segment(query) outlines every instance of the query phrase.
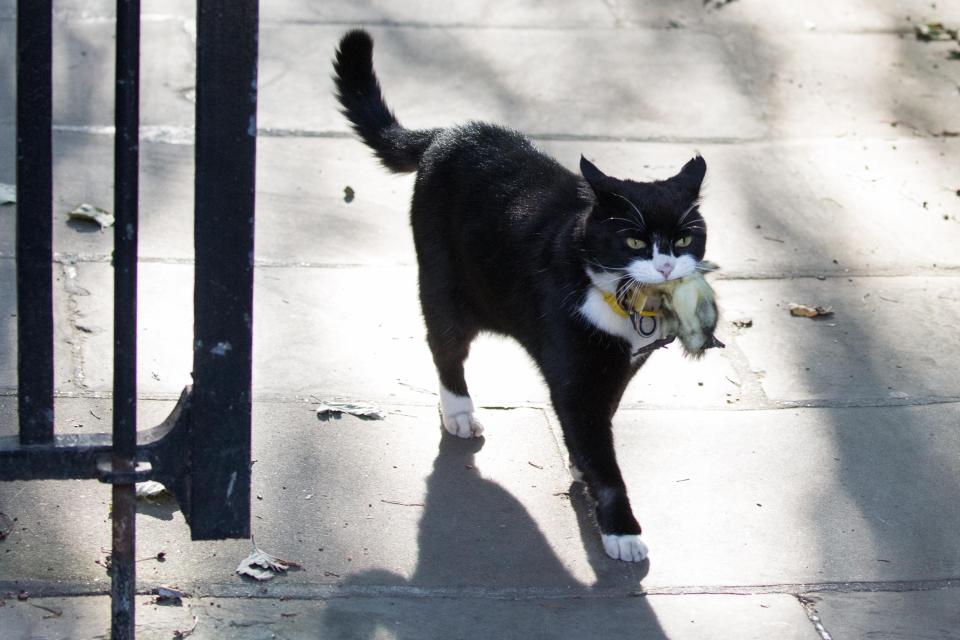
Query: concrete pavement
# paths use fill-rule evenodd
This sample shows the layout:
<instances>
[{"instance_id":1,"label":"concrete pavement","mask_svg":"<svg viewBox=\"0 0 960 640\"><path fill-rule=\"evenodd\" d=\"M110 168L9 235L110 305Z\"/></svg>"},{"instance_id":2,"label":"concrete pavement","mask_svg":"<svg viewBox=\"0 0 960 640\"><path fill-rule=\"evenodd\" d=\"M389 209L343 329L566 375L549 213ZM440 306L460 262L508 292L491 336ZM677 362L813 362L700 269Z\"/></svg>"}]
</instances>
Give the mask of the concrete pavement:
<instances>
[{"instance_id":1,"label":"concrete pavement","mask_svg":"<svg viewBox=\"0 0 960 640\"><path fill-rule=\"evenodd\" d=\"M788 3L619 2L405 3L276 1L262 3L255 322L253 528L259 546L305 567L260 585L233 574L249 541L193 542L175 503L144 503L138 524L139 638L167 638L194 625L196 638L564 638L629 636L655 639L796 638L960 638L960 386L955 375L960 307L960 63L947 58L957 42L919 42L911 31L920 22L960 23L958 7L911 0ZM435 380L416 299L415 259L405 214L413 179L386 174L347 130L330 93L329 60L339 34L355 24L371 28L385 96L404 123L416 128L484 118L522 129L570 168L583 152L613 176L667 177L697 149L709 164L703 211L710 228L708 255L724 267L716 282L727 349L692 363L673 350L657 353L629 388L615 422L619 457L651 551L650 562L633 567L604 556L588 503L566 472L566 457L543 384L524 354L510 342L484 337L475 346L466 372L487 431L484 441L464 442L442 436L435 408ZM81 202L112 206L112 2L56 2L55 45L56 372L58 432L77 433L110 429L112 292L109 257L112 235L67 224L66 211ZM193 3L144 1L140 323L140 425L154 426L168 414L191 369ZM0 511L16 521L0 548L0 638L102 638L107 627L109 578L100 564L109 545L109 490L92 481L0 484ZM14 206L0 206L0 434L16 432ZM13 183L13 1L0 3L0 182ZM317 398L373 402L387 413L385 421L318 421L312 410ZM190 592L182 607L153 605L147 592L164 583ZM815 321L788 315L789 302L832 306L835 315Z\"/></svg>"}]
</instances>

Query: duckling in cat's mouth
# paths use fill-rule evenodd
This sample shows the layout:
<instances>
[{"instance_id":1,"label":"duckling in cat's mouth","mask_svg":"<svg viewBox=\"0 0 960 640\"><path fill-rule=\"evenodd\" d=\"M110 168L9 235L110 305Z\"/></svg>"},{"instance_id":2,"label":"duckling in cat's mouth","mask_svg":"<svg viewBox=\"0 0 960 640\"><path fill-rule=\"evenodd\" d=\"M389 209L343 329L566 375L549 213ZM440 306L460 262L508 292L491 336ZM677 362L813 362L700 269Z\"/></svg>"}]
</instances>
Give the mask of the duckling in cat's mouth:
<instances>
[{"instance_id":1,"label":"duckling in cat's mouth","mask_svg":"<svg viewBox=\"0 0 960 640\"><path fill-rule=\"evenodd\" d=\"M702 263L704 267L685 277L652 284L633 284L623 289L615 302L622 308L626 310L636 331L647 338L655 328L659 318L662 323L659 339L641 350L647 351L664 346L679 337L686 353L696 358L702 357L706 349L726 347L714 334L718 317L715 293L703 275L704 271L714 271L717 267L709 263Z\"/></svg>"}]
</instances>

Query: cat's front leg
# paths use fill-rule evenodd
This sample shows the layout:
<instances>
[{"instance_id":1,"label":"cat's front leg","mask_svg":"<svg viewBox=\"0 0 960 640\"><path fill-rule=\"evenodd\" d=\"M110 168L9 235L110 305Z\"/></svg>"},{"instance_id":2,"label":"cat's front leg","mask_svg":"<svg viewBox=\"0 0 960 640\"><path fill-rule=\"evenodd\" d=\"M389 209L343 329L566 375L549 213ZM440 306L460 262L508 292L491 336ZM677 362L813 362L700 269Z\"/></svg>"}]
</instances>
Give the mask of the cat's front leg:
<instances>
[{"instance_id":1,"label":"cat's front leg","mask_svg":"<svg viewBox=\"0 0 960 640\"><path fill-rule=\"evenodd\" d=\"M644 560L648 554L648 548L640 538L641 528L631 509L625 485L615 455L611 423L606 415L607 411L602 405L592 410L579 405L583 402L583 397L571 402L554 402L556 412L560 420L571 461L571 470L580 474L596 504L596 515L605 552L614 559L638 562Z\"/></svg>"}]
</instances>

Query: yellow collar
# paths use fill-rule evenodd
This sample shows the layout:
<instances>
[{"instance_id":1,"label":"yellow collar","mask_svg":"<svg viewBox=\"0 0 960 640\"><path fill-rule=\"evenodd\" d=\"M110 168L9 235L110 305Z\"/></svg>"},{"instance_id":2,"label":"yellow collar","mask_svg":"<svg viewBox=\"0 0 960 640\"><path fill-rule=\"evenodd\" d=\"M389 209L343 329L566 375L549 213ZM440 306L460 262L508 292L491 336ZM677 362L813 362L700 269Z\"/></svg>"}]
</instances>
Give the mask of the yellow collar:
<instances>
[{"instance_id":1,"label":"yellow collar","mask_svg":"<svg viewBox=\"0 0 960 640\"><path fill-rule=\"evenodd\" d=\"M658 315L656 311L645 310L644 308L649 297L649 295L643 293L638 289L634 289L632 302L633 302L631 311L635 312L644 317L655 317ZM604 300L615 314L627 319L631 314L623 308L619 303L616 296L613 293L600 290Z\"/></svg>"}]
</instances>

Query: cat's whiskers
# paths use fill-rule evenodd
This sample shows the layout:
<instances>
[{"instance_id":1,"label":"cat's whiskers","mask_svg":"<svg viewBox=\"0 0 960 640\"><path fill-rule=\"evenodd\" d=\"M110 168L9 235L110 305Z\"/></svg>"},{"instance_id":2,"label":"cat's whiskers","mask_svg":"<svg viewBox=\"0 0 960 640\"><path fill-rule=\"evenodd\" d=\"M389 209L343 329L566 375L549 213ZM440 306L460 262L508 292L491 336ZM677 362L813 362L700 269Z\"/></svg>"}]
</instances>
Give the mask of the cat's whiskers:
<instances>
[{"instance_id":1,"label":"cat's whiskers","mask_svg":"<svg viewBox=\"0 0 960 640\"><path fill-rule=\"evenodd\" d=\"M678 226L682 224L683 222L692 211L698 207L698 203L694 203L685 211L677 222Z\"/></svg>"},{"instance_id":2,"label":"cat's whiskers","mask_svg":"<svg viewBox=\"0 0 960 640\"><path fill-rule=\"evenodd\" d=\"M596 267L604 271L609 272L613 272L618 270L615 268L606 266L598 262L596 262L586 258L582 258L587 265Z\"/></svg>"},{"instance_id":3,"label":"cat's whiskers","mask_svg":"<svg viewBox=\"0 0 960 640\"><path fill-rule=\"evenodd\" d=\"M633 209L636 213L640 220L641 226L642 224L645 229L646 225L645 220L643 215L635 204L627 198L619 194L615 193L610 194L627 202Z\"/></svg>"}]
</instances>

